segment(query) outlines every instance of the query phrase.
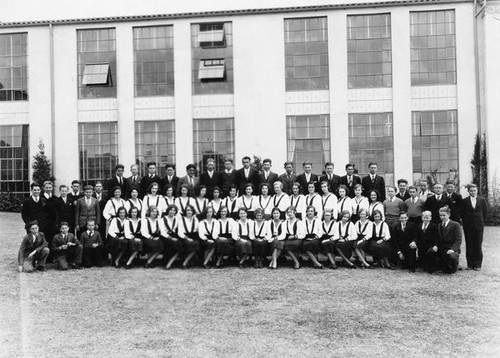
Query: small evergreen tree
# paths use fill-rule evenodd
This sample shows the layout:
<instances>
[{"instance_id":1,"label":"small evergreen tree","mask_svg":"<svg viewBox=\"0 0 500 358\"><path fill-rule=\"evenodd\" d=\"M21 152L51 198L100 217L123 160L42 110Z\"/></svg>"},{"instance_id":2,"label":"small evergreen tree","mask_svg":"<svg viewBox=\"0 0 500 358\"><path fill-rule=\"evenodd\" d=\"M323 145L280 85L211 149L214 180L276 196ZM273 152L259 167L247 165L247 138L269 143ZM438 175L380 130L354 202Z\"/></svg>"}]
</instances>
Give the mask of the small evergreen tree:
<instances>
[{"instance_id":1,"label":"small evergreen tree","mask_svg":"<svg viewBox=\"0 0 500 358\"><path fill-rule=\"evenodd\" d=\"M485 136L478 133L475 140L473 155L472 159L470 163L472 172L472 182L477 185L479 194L487 198L488 196L487 168L487 162L486 141Z\"/></svg>"},{"instance_id":2,"label":"small evergreen tree","mask_svg":"<svg viewBox=\"0 0 500 358\"><path fill-rule=\"evenodd\" d=\"M55 177L52 176L51 163L45 154L45 147L43 142L40 138L38 146L39 151L33 158L34 160L32 166L33 171L32 178L33 181L41 185L46 181L49 180L53 182L55 181Z\"/></svg>"}]
</instances>

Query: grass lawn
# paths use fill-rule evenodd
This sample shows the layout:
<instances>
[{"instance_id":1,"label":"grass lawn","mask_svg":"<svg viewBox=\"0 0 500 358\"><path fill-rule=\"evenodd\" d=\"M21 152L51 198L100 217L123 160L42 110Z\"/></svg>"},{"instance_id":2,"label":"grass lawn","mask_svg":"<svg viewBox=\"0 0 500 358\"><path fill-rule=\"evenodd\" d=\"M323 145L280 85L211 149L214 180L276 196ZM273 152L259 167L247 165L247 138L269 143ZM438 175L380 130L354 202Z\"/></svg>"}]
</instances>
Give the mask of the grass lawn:
<instances>
[{"instance_id":1,"label":"grass lawn","mask_svg":"<svg viewBox=\"0 0 500 358\"><path fill-rule=\"evenodd\" d=\"M17 252L24 229L19 214L0 213L1 240L0 249L0 357L256 357L314 356L322 357L500 357L500 259L500 228L487 228L484 246L485 258L482 272L464 271L451 275L415 273L384 270L323 270L282 268L276 271L230 268L219 270L191 269L166 271L160 268L127 270L108 267L59 272L55 270L26 274L17 273ZM460 262L465 266L463 251Z\"/></svg>"}]
</instances>

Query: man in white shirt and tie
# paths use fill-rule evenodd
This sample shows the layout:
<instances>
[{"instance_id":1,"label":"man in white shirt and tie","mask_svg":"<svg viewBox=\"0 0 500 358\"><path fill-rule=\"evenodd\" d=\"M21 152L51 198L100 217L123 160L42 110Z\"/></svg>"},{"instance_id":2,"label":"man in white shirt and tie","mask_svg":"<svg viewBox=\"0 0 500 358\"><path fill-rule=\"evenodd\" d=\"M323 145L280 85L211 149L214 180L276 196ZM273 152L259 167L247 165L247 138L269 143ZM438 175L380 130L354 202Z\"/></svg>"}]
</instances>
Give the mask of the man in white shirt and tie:
<instances>
[{"instance_id":1,"label":"man in white shirt and tie","mask_svg":"<svg viewBox=\"0 0 500 358\"><path fill-rule=\"evenodd\" d=\"M118 163L115 167L115 174L111 178L107 180L106 184L106 188L109 194L116 186L120 187L122 194L122 199L126 200L130 192L129 184L124 175L124 165Z\"/></svg>"},{"instance_id":2,"label":"man in white shirt and tie","mask_svg":"<svg viewBox=\"0 0 500 358\"><path fill-rule=\"evenodd\" d=\"M165 165L166 175L162 180L161 187L161 191L163 195L166 195L166 188L170 185L173 189L173 195L176 196L177 194L177 188L179 180L179 178L176 174L175 169L175 165L169 163Z\"/></svg>"},{"instance_id":3,"label":"man in white shirt and tie","mask_svg":"<svg viewBox=\"0 0 500 358\"><path fill-rule=\"evenodd\" d=\"M354 198L355 194L354 189L355 185L360 184L361 184L361 178L357 175L354 174L354 165L353 163L349 163L345 165L346 175L341 177L340 179L340 183L348 187L349 191L348 195L350 198Z\"/></svg>"},{"instance_id":4,"label":"man in white shirt and tie","mask_svg":"<svg viewBox=\"0 0 500 358\"><path fill-rule=\"evenodd\" d=\"M308 161L304 161L306 162L303 162L303 173L297 176L297 181L301 185L303 193L307 193L308 183L312 181L315 185L317 193L318 191L319 193L319 187L318 183L319 179L317 175L313 173L312 172L313 167L312 162Z\"/></svg>"},{"instance_id":5,"label":"man in white shirt and tie","mask_svg":"<svg viewBox=\"0 0 500 358\"><path fill-rule=\"evenodd\" d=\"M337 195L338 197L338 188L341 183L341 177L333 173L334 169L334 164L331 162L327 162L325 165L325 174L320 177L319 182L320 183L324 181L327 181L329 186L329 191Z\"/></svg>"},{"instance_id":6,"label":"man in white shirt and tie","mask_svg":"<svg viewBox=\"0 0 500 358\"><path fill-rule=\"evenodd\" d=\"M245 185L249 183L254 187L254 193L257 188L258 190L259 182L258 172L255 168L251 167L251 158L247 156L242 158L242 163L243 167L237 171L236 176L236 183L238 187L238 195L244 195L245 191Z\"/></svg>"},{"instance_id":7,"label":"man in white shirt and tie","mask_svg":"<svg viewBox=\"0 0 500 358\"><path fill-rule=\"evenodd\" d=\"M199 179L200 178L196 177L196 172L197 168L194 164L190 164L186 166L186 170L187 174L186 176L180 178L178 183L177 190L177 194L180 195L180 190L183 185L187 185L189 189L188 195L193 197L194 193L194 189L199 183Z\"/></svg>"},{"instance_id":8,"label":"man in white shirt and tie","mask_svg":"<svg viewBox=\"0 0 500 358\"><path fill-rule=\"evenodd\" d=\"M42 201L40 197L41 189L39 184L34 181L31 185L31 196L23 201L23 204L21 214L23 220L25 224L25 228L28 234L29 230L28 223L33 221L37 221L37 229L39 228L38 223L42 217L43 213L43 205Z\"/></svg>"},{"instance_id":9,"label":"man in white shirt and tie","mask_svg":"<svg viewBox=\"0 0 500 358\"><path fill-rule=\"evenodd\" d=\"M137 164L133 164L130 168L131 176L126 179L128 183L129 190L128 197L130 197L130 193L133 189L137 189L140 193L140 185L142 177L140 175L139 171L139 167Z\"/></svg>"},{"instance_id":10,"label":"man in white shirt and tie","mask_svg":"<svg viewBox=\"0 0 500 358\"><path fill-rule=\"evenodd\" d=\"M262 165L262 170L259 174L259 182L260 184L265 183L267 183L269 188L269 195L272 195L271 196L275 194L274 189L274 182L279 181L279 178L277 174L271 171L272 163L271 159L267 158L263 160ZM255 194L260 194L260 191L257 193Z\"/></svg>"},{"instance_id":11,"label":"man in white shirt and tie","mask_svg":"<svg viewBox=\"0 0 500 358\"><path fill-rule=\"evenodd\" d=\"M377 174L378 170L378 164L375 162L370 162L368 168L369 166L369 174L362 178L362 184L364 193L368 193L372 190L377 190L380 195L382 203L386 197L386 192L385 181L383 177Z\"/></svg>"},{"instance_id":12,"label":"man in white shirt and tie","mask_svg":"<svg viewBox=\"0 0 500 358\"><path fill-rule=\"evenodd\" d=\"M78 238L80 230L84 230L86 228L86 224L88 220L95 220L97 228L99 226L101 217L101 209L98 202L96 198L93 197L93 186L87 185L84 189L85 196L79 199L76 204L75 219L76 229Z\"/></svg>"}]
</instances>

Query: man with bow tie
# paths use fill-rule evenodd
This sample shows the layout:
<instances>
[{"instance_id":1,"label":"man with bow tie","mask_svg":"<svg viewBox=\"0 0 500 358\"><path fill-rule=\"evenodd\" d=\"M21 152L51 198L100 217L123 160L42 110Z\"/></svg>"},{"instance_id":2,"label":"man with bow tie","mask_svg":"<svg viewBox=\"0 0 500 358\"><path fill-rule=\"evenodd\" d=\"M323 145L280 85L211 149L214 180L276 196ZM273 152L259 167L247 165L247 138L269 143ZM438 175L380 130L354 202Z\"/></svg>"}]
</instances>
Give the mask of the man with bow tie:
<instances>
[{"instance_id":1,"label":"man with bow tie","mask_svg":"<svg viewBox=\"0 0 500 358\"><path fill-rule=\"evenodd\" d=\"M69 224L66 222L61 222L60 227L60 233L54 236L52 243L52 250L54 258L57 264L57 268L60 270L68 270L69 268L80 269L82 260L82 246L78 240L73 234L69 232Z\"/></svg>"},{"instance_id":2,"label":"man with bow tie","mask_svg":"<svg viewBox=\"0 0 500 358\"><path fill-rule=\"evenodd\" d=\"M35 219L26 224L28 234L24 236L18 254L19 272L26 272L30 273L36 270L45 271L46 260L50 251L48 247L43 233L39 232L38 222Z\"/></svg>"}]
</instances>

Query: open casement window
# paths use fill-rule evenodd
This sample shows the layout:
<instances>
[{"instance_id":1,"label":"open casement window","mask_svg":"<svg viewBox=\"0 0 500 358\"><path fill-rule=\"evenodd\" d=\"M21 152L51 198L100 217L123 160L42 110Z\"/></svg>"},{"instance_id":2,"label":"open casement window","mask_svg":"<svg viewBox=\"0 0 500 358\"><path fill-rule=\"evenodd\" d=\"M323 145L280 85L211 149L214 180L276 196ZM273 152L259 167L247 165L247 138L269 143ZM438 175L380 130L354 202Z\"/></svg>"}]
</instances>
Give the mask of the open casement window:
<instances>
[{"instance_id":1,"label":"open casement window","mask_svg":"<svg viewBox=\"0 0 500 358\"><path fill-rule=\"evenodd\" d=\"M207 81L214 80L223 80L225 76L225 59L210 59L208 60L200 60L199 69L198 79Z\"/></svg>"},{"instance_id":2,"label":"open casement window","mask_svg":"<svg viewBox=\"0 0 500 358\"><path fill-rule=\"evenodd\" d=\"M198 40L200 47L205 48L221 47L225 47L225 39L224 24L199 24Z\"/></svg>"},{"instance_id":3,"label":"open casement window","mask_svg":"<svg viewBox=\"0 0 500 358\"><path fill-rule=\"evenodd\" d=\"M107 86L111 87L113 86L109 63L103 64L85 64L82 82L83 85L92 86L96 85L99 86Z\"/></svg>"}]
</instances>

